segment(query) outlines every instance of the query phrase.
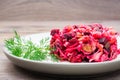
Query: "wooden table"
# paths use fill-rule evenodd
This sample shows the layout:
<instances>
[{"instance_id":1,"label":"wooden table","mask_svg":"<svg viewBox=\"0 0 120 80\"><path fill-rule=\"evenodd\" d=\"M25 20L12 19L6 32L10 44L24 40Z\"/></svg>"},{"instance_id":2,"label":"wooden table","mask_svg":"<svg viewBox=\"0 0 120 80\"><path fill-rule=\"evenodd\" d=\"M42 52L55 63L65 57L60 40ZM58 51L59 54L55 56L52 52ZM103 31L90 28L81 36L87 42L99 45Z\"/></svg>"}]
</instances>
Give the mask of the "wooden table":
<instances>
[{"instance_id":1,"label":"wooden table","mask_svg":"<svg viewBox=\"0 0 120 80\"><path fill-rule=\"evenodd\" d=\"M120 31L120 21L50 21L36 22L28 21L30 22L25 21L17 22L13 21L15 22L3 21L5 22L0 22L0 48L1 46L0 51L0 80L51 80L56 79L54 80L69 79L82 79L89 80L87 79L92 80L120 80L120 70L115 71L113 72L96 75L88 76L73 76L57 75L49 74L45 73L41 73L29 71L16 66L11 63L4 54L2 50L2 47L5 39L7 39L13 36L14 35L13 32L15 29L18 33L19 32L20 35L24 35L36 33L45 32L49 31L53 28L61 28L66 25L78 24L82 24L86 23L84 24L97 23L101 23L106 26L111 26L115 28L119 33Z\"/></svg>"}]
</instances>

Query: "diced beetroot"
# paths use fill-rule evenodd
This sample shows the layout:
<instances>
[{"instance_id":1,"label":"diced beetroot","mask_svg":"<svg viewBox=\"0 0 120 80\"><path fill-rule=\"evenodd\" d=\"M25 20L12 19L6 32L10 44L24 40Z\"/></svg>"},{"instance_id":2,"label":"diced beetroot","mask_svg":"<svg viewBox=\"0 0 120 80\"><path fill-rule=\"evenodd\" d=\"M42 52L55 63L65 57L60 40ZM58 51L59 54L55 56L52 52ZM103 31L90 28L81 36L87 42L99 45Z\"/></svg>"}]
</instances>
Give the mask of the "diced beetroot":
<instances>
[{"instance_id":1,"label":"diced beetroot","mask_svg":"<svg viewBox=\"0 0 120 80\"><path fill-rule=\"evenodd\" d=\"M59 34L59 29L54 29L52 30L51 31L51 35L54 36L55 34Z\"/></svg>"}]
</instances>

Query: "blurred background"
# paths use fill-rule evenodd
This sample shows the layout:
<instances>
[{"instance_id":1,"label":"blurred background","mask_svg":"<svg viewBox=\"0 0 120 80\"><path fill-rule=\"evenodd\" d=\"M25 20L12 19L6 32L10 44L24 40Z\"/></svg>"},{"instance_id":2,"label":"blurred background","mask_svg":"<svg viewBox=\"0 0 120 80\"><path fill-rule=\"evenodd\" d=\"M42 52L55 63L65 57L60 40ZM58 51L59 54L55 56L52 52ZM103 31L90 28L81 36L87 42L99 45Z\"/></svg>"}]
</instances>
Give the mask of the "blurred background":
<instances>
[{"instance_id":1,"label":"blurred background","mask_svg":"<svg viewBox=\"0 0 120 80\"><path fill-rule=\"evenodd\" d=\"M23 20L28 21L54 21L59 20L57 21L70 20L119 20L120 18L120 0L0 0L0 21L19 21Z\"/></svg>"}]
</instances>

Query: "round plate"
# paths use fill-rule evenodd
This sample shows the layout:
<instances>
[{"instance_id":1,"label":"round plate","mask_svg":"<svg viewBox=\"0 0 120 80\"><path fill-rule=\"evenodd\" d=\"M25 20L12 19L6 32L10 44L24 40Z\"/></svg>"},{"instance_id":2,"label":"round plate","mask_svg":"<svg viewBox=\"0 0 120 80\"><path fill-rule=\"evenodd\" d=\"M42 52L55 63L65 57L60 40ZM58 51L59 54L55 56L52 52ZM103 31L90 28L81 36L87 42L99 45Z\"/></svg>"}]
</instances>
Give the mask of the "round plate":
<instances>
[{"instance_id":1,"label":"round plate","mask_svg":"<svg viewBox=\"0 0 120 80\"><path fill-rule=\"evenodd\" d=\"M43 61L38 61L26 59L15 56L11 54L10 53L8 49L4 46L3 50L5 54L8 58L10 60L16 65L17 65L23 68L35 71L48 73L57 74L73 75L86 75L100 73L112 71L120 69L120 56L119 56L115 59L111 61L100 62L88 63L75 63L63 62L59 62ZM31 39L33 42L37 44L42 38L50 36L49 33L41 33L37 34L34 34L22 37L26 39ZM120 38L117 38L118 44L119 45Z\"/></svg>"}]
</instances>

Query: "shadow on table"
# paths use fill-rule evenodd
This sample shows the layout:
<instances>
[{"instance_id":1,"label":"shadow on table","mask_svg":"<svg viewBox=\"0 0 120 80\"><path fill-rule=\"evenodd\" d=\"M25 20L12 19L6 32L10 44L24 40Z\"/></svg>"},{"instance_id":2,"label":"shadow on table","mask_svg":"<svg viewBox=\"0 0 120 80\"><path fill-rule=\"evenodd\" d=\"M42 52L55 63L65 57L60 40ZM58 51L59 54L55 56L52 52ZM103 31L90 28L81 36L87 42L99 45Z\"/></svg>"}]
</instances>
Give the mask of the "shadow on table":
<instances>
[{"instance_id":1,"label":"shadow on table","mask_svg":"<svg viewBox=\"0 0 120 80\"><path fill-rule=\"evenodd\" d=\"M60 79L64 80L62 79L67 80L65 79L73 80L77 80L75 79L79 80L77 79L88 80L119 80L120 78L120 70L110 72L98 74L88 75L65 75L51 74L46 73L36 72L24 69L15 65L14 64L14 69L15 67L16 71L19 71L19 73L24 75L29 78L32 79L37 80L35 79L49 80L62 80Z\"/></svg>"}]
</instances>

